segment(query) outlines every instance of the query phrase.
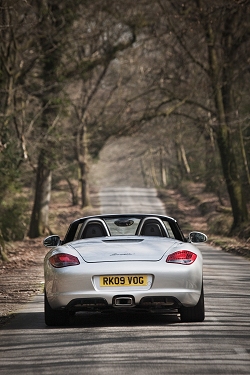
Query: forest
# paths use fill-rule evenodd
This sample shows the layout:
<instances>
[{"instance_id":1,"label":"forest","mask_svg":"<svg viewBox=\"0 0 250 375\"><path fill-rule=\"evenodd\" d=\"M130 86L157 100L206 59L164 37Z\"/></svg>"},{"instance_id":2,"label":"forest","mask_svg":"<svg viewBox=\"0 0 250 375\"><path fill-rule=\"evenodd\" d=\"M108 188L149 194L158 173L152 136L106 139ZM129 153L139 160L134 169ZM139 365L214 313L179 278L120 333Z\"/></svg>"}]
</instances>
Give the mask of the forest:
<instances>
[{"instance_id":1,"label":"forest","mask_svg":"<svg viewBox=\"0 0 250 375\"><path fill-rule=\"evenodd\" d=\"M249 204L250 200L250 84L250 0L244 0L58 0L0 0L0 230L0 242L20 240L26 236L36 238L48 233L51 192L63 180L71 196L72 205L87 206L89 202L89 164L97 159L102 148L110 138L141 136L146 147L141 156L142 165L154 154L156 178L151 179L156 188L175 187L185 181L203 181L206 190L217 194L221 201L226 194L230 202L232 225L228 234L250 238Z\"/></svg>"}]
</instances>

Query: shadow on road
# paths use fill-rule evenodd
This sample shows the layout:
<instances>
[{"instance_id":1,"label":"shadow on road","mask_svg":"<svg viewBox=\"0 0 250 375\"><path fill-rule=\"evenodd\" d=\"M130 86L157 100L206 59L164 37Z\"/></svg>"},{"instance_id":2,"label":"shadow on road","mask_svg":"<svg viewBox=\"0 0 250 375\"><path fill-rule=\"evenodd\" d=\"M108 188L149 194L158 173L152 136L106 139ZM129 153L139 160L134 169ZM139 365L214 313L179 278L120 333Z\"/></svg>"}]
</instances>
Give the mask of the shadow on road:
<instances>
[{"instance_id":1,"label":"shadow on road","mask_svg":"<svg viewBox=\"0 0 250 375\"><path fill-rule=\"evenodd\" d=\"M175 314L169 314L161 315L163 314L137 313L95 313L81 312L70 318L70 322L68 326L50 327L46 326L44 320L44 312L21 312L15 314L15 316L4 325L1 329L6 330L40 329L45 328L45 329L83 327L81 328L94 327L112 327L145 326L151 326L168 325L178 323L180 323L179 317Z\"/></svg>"}]
</instances>

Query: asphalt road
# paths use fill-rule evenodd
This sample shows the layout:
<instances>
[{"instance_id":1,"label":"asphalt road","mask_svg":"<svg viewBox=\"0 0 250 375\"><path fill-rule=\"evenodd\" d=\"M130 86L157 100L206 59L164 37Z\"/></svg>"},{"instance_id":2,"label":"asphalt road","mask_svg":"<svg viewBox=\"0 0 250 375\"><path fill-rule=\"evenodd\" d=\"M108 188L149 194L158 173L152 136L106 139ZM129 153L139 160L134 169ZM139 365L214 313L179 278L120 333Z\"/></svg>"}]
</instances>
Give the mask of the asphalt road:
<instances>
[{"instance_id":1,"label":"asphalt road","mask_svg":"<svg viewBox=\"0 0 250 375\"><path fill-rule=\"evenodd\" d=\"M177 316L137 315L122 315L112 316L100 314L80 314L69 327L50 328L45 326L43 319L43 297L39 295L21 311L6 325L0 331L0 375L31 374L67 374L71 373L93 375L108 375L112 374L125 375L133 373L147 375L155 374L194 375L211 374L238 375L250 373L250 262L241 257L226 253L206 245L199 246L204 256L204 282L206 317L203 323L180 323Z\"/></svg>"},{"instance_id":2,"label":"asphalt road","mask_svg":"<svg viewBox=\"0 0 250 375\"><path fill-rule=\"evenodd\" d=\"M124 213L133 213L166 214L164 204L158 199L156 190L153 188L141 188L121 187L116 188L106 188L101 190L99 194L101 206L101 210L103 214Z\"/></svg>"}]
</instances>

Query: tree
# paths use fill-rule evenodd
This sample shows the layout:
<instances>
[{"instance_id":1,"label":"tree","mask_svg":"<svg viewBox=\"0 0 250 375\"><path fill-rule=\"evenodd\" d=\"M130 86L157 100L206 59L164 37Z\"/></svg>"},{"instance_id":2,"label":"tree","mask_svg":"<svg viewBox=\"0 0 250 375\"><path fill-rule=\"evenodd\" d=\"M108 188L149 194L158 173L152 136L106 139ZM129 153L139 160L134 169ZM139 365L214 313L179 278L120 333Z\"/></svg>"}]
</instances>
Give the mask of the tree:
<instances>
[{"instance_id":1,"label":"tree","mask_svg":"<svg viewBox=\"0 0 250 375\"><path fill-rule=\"evenodd\" d=\"M96 16L97 3L92 5L86 2L77 13L77 9L81 2L74 3L76 13L73 13L71 4L67 1L62 2L58 1L52 2L44 0L37 2L37 13L42 15L37 28L38 44L40 48L40 76L43 88L41 97L42 107L42 114L40 126L42 134L47 135L42 143L37 170L35 196L29 232L29 237L36 237L45 233L48 228L48 219L52 169L55 159L52 150L55 150L55 140L53 141L54 124L60 117L62 88L66 85L64 80L74 80L79 77L83 77L83 84L86 80L86 76L99 65L103 67L104 75L110 62L114 59L117 53L125 49L133 43L133 38L126 38L119 41L120 33L109 34L109 28L116 27L117 21L106 22L106 27L93 35L96 40L96 49L79 60L73 58L78 51L74 49L74 43L69 46L69 39L65 37L74 20L81 16L84 10L84 26L88 28L88 32L96 22ZM87 156L86 107L96 91L95 86L90 90L90 95L85 101L83 108L77 113L78 121L74 133L76 138L75 147L80 176L82 208L88 205L87 172ZM95 16L95 20L91 23L86 19L89 12ZM66 61L70 64L62 73L61 68L66 66ZM80 25L76 23L78 34L81 29ZM105 5L103 9L99 11L105 15ZM66 47L70 47L66 52L62 49ZM98 87L101 77L97 81ZM83 50L87 47L81 46Z\"/></svg>"},{"instance_id":2,"label":"tree","mask_svg":"<svg viewBox=\"0 0 250 375\"><path fill-rule=\"evenodd\" d=\"M234 49L237 49L235 37L234 36L239 24L239 16L242 11L235 10L227 15L224 21L222 39L222 45L224 45L224 51L223 66L221 66L219 52L215 40L214 32L209 22L203 20L204 17L201 10L201 16L206 36L208 52L209 68L209 74L214 94L214 99L217 121L219 122L213 127L217 137L218 147L220 152L222 167L231 202L234 219L232 230L239 229L240 225L248 220L248 215L246 201L243 196L243 191L240 177L231 137L230 124L233 120L235 110L235 106L233 94L233 84L232 80L233 68L232 60L233 62Z\"/></svg>"},{"instance_id":3,"label":"tree","mask_svg":"<svg viewBox=\"0 0 250 375\"><path fill-rule=\"evenodd\" d=\"M250 39L249 16L249 10L246 4L232 2L224 3L218 6L207 4L202 1L196 1L197 9L197 18L201 23L204 30L207 49L208 67L207 72L210 80L213 96L216 123L212 126L216 135L221 161L223 172L227 187L231 203L234 221L231 231L239 230L242 225L248 221L248 214L246 200L244 197L242 185L231 136L232 123L236 120L235 115L237 107L234 90L234 76L237 72L238 56L238 51L242 44L246 44ZM218 16L220 27L216 21L215 14Z\"/></svg>"},{"instance_id":4,"label":"tree","mask_svg":"<svg viewBox=\"0 0 250 375\"><path fill-rule=\"evenodd\" d=\"M27 209L27 206L20 195L21 185L21 167L28 159L25 121L29 121L30 111L27 107L28 99L28 95L24 83L25 79L32 69L35 59L33 55L27 55L26 51L32 40L30 36L31 23L29 16L30 3L28 1L6 0L0 0L0 86L1 94L0 101L1 105L0 128L0 231L3 240L21 239L25 236L26 230L23 225L26 221L23 216ZM13 215L17 219L13 223ZM16 196L18 191L19 197Z\"/></svg>"},{"instance_id":5,"label":"tree","mask_svg":"<svg viewBox=\"0 0 250 375\"><path fill-rule=\"evenodd\" d=\"M250 39L249 18L250 13L248 1L239 2L231 1L213 1L209 2L200 0L174 1L163 2L159 0L158 3L163 15L160 20L165 20L165 25L158 20L159 27L155 26L156 31L160 36L159 41L173 52L175 63L179 61L181 65L174 75L168 67L164 78L168 85L166 90L168 97L158 108L158 115L163 115L162 109L168 107L171 99L183 104L171 113L176 116L189 117L188 112L191 105L195 112L197 124L200 128L202 123L197 121L203 115L203 121L209 113L204 126L210 126L214 132L220 156L223 174L232 206L233 218L232 233L238 230L248 222L248 212L241 181L240 173L242 169L238 167L235 146L232 135L237 136L234 125L241 120L235 115L239 109L239 96L236 91L238 79L242 79L241 72L247 65L247 56L245 51L249 46ZM199 89L198 84L203 89Z\"/></svg>"},{"instance_id":6,"label":"tree","mask_svg":"<svg viewBox=\"0 0 250 375\"><path fill-rule=\"evenodd\" d=\"M61 168L70 171L66 178L71 188L77 179L76 169L81 172L78 174L82 207L88 204L88 154L95 158L109 136L115 136L140 134L140 139L144 144L140 152L141 162L146 183L154 178L156 185L169 183L177 184L185 178L206 181L208 189L217 191L224 179L230 197L234 219L232 232L249 221L242 181L246 192L249 185L249 111L247 99L249 95L246 77L249 73L248 52L249 42L249 1L155 0L126 1L116 0L74 1L60 0L0 0L2 26L1 30L0 81L1 97L0 194L20 182L18 171L22 171L19 176L28 175L35 189L35 194L29 232L30 237L44 235L49 229L48 219L52 176L56 171L58 179L65 178ZM151 163L153 174L150 178L145 171ZM36 171L36 180L34 184L31 169Z\"/></svg>"},{"instance_id":7,"label":"tree","mask_svg":"<svg viewBox=\"0 0 250 375\"><path fill-rule=\"evenodd\" d=\"M78 165L78 179L79 183L82 208L89 205L88 179L89 161L89 152L93 156L98 152L113 131L104 127L104 113L108 111L108 103L112 94L117 86L116 80L113 80L111 85L107 84L110 66L117 57L118 54L132 46L135 41L135 36L132 29L127 26L126 22L122 24L119 16L113 15L112 8L112 2L99 3L83 5L79 8L79 12L84 15L78 23L77 21L72 29L72 34L70 39L75 49L69 48L71 61L74 67L74 74L69 76L67 91L73 109L71 112L71 120L74 124L74 129L73 133L74 139L74 156ZM104 96L106 97L101 97L103 90L101 85L105 85ZM104 131L100 133L100 126ZM94 101L98 102L97 106Z\"/></svg>"},{"instance_id":8,"label":"tree","mask_svg":"<svg viewBox=\"0 0 250 375\"><path fill-rule=\"evenodd\" d=\"M40 92L39 94L42 106L42 114L40 124L40 131L44 137L40 150L37 167L34 203L31 218L29 232L28 234L30 238L35 238L45 234L48 230L48 220L51 189L52 172L55 167L56 154L54 153L56 141L56 135L55 131L62 107L62 99L60 96L62 89L62 81L61 62L65 41L64 34L75 18L71 4L68 0L63 2L59 1L52 2L45 0L37 0L37 18L39 19L36 32L38 47L40 54L39 58L40 64L40 77L42 89L42 96ZM74 6L78 5L77 1Z\"/></svg>"}]
</instances>

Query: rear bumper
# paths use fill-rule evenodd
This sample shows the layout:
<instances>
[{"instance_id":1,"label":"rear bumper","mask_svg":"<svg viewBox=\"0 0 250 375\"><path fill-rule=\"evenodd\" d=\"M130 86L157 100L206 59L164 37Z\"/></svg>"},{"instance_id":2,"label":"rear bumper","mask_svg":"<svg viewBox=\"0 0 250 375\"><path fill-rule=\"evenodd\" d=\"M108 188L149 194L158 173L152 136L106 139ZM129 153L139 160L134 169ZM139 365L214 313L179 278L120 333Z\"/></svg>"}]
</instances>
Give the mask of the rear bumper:
<instances>
[{"instance_id":1,"label":"rear bumper","mask_svg":"<svg viewBox=\"0 0 250 375\"><path fill-rule=\"evenodd\" d=\"M123 296L119 295L113 297L112 305L109 305L107 301L103 298L89 298L75 299L70 302L65 308L66 310L75 312L80 311L114 311L133 311L137 310L156 311L166 311L175 310L181 307L182 305L176 298L172 297L161 297L157 296L143 297L139 303L140 304L136 304L133 296L129 295L130 296L125 295Z\"/></svg>"},{"instance_id":2,"label":"rear bumper","mask_svg":"<svg viewBox=\"0 0 250 375\"><path fill-rule=\"evenodd\" d=\"M112 308L137 308L156 309L163 308L167 309L178 308L181 306L189 307L194 306L198 303L201 293L202 281L199 286L197 284L195 289L176 288L176 289L163 289L143 291L138 291L133 293L125 291L122 293L117 292L95 293L91 292L79 293L63 292L65 293L50 293L46 290L49 303L52 309L57 309L64 308L77 311L91 310L99 311Z\"/></svg>"}]
</instances>

